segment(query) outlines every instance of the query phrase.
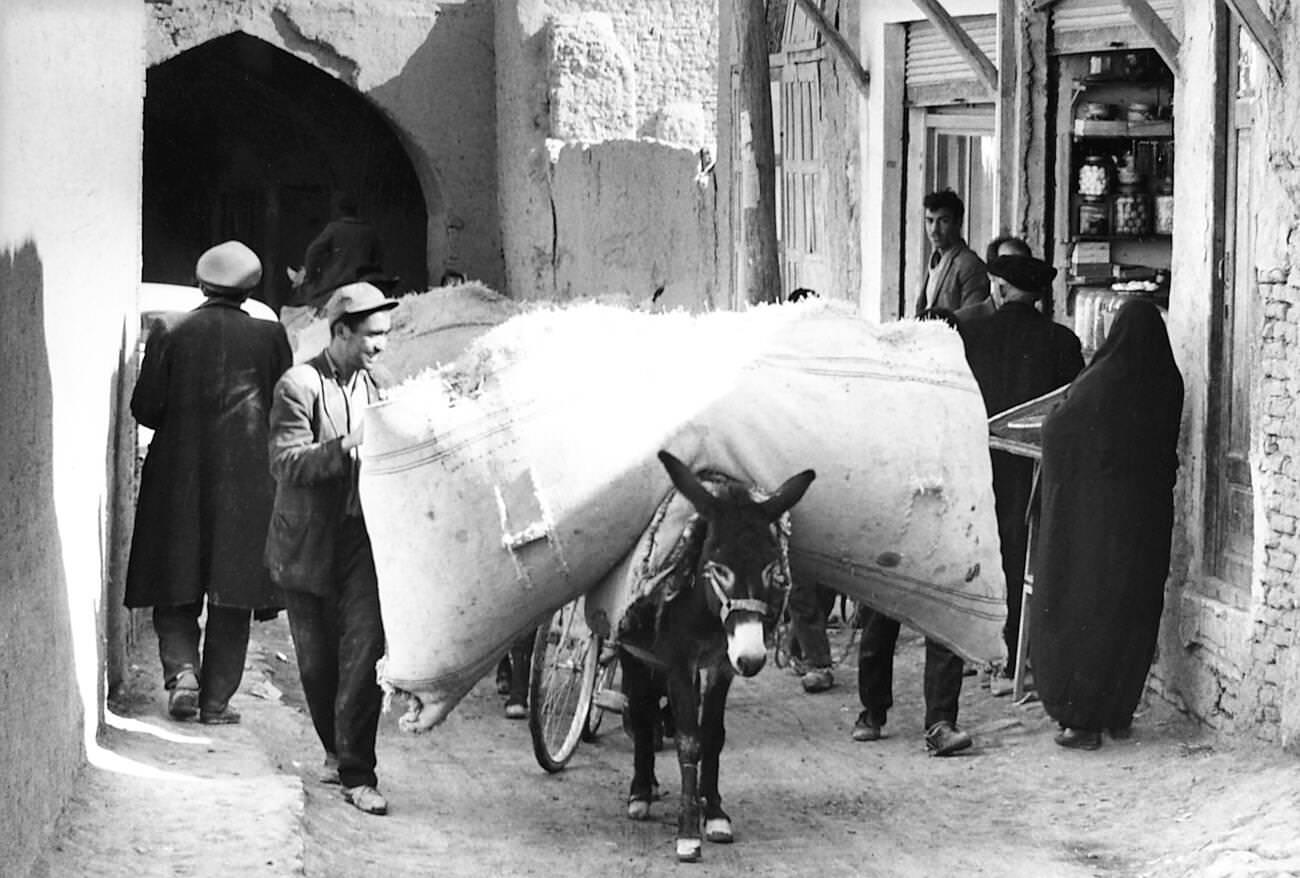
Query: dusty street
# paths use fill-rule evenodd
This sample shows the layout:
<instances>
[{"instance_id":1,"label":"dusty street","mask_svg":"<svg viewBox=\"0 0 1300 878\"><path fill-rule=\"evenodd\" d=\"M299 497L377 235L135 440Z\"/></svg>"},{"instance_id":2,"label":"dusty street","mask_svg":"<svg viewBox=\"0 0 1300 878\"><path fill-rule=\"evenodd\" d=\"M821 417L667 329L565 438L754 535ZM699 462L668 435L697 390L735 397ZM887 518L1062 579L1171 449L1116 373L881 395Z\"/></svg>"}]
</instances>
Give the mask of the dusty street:
<instances>
[{"instance_id":1,"label":"dusty street","mask_svg":"<svg viewBox=\"0 0 1300 878\"><path fill-rule=\"evenodd\" d=\"M581 746L566 771L547 776L533 760L526 723L505 720L491 681L483 681L443 726L420 738L398 732L395 711L385 715L380 731L380 782L392 809L387 817L365 817L313 779L321 756L303 710L284 619L255 627L249 666L237 705L246 718L242 727L213 728L164 720L151 642L140 643L132 685L114 705L124 717L105 737L109 767L88 766L80 794L59 826L60 843L40 874L52 876L301 875L323 878L417 876L670 875L1067 876L1300 875L1300 769L1282 752L1206 737L1173 711L1151 704L1137 720L1134 738L1089 753L1065 751L1051 742L1053 726L1037 706L1017 707L966 677L960 723L975 735L975 748L955 758L927 758L921 739L921 641L913 636L899 645L894 709L883 741L863 745L848 738L857 710L855 662L837 668L837 687L824 694L806 696L790 672L772 667L733 688L722 771L722 796L737 828L735 845L706 845L703 864L679 866L674 859L676 768L673 753L665 751L657 774L669 794L645 824L623 817L632 747L615 722L607 721L597 742ZM850 640L848 631L833 631L837 658Z\"/></svg>"}]
</instances>

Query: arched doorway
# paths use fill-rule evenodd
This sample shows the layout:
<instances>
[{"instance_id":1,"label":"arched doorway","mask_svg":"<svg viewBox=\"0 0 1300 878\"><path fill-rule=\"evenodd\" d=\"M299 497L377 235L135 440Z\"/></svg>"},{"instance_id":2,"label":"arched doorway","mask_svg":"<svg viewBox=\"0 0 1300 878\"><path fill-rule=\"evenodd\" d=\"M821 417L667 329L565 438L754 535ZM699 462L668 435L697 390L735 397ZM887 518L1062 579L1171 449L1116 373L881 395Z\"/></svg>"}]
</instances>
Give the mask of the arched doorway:
<instances>
[{"instance_id":1,"label":"arched doorway","mask_svg":"<svg viewBox=\"0 0 1300 878\"><path fill-rule=\"evenodd\" d=\"M198 46L148 70L145 103L143 213L143 281L191 283L196 257L211 244L230 238L242 239L262 257L265 271L259 297L278 310L291 293L286 268L300 266L306 246L329 219L331 193L343 189L357 194L361 216L373 222L384 244L385 272L401 276L399 292L427 288L425 199L411 162L388 121L357 91L267 42L236 32Z\"/></svg>"}]
</instances>

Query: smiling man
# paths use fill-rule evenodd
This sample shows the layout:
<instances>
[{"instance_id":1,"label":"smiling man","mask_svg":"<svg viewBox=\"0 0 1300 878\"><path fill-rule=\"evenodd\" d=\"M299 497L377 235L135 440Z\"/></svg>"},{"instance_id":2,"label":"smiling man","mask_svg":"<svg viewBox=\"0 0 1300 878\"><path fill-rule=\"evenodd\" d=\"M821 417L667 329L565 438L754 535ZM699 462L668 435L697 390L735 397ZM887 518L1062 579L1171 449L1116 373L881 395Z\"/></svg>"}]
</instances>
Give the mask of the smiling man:
<instances>
[{"instance_id":1,"label":"smiling man","mask_svg":"<svg viewBox=\"0 0 1300 878\"><path fill-rule=\"evenodd\" d=\"M373 555L357 492L359 463L358 449L363 440L363 409L380 399L392 380L377 362L387 343L392 310L398 303L367 282L339 287L325 308L331 334L329 345L317 356L288 370L276 385L271 413L270 470L278 485L266 548L266 564L283 593L305 696L314 727L326 753L321 782L342 785L346 800L368 814L386 814L387 803L377 789L375 742L382 703L374 666L385 648Z\"/></svg>"},{"instance_id":2,"label":"smiling man","mask_svg":"<svg viewBox=\"0 0 1300 878\"><path fill-rule=\"evenodd\" d=\"M961 199L951 188L926 195L923 201L925 229L932 248L921 292L916 301L915 316L934 310L953 312L989 298L990 286L985 264L975 252L968 247L961 235L965 207Z\"/></svg>"}]
</instances>

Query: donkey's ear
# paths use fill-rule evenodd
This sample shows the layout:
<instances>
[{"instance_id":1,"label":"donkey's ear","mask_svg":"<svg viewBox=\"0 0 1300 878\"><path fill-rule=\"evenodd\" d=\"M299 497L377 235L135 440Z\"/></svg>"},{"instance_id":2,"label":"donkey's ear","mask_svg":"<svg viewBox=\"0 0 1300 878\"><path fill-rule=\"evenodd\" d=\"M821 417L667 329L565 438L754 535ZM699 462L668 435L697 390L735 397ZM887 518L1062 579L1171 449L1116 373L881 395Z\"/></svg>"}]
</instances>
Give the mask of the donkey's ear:
<instances>
[{"instance_id":1,"label":"donkey's ear","mask_svg":"<svg viewBox=\"0 0 1300 878\"><path fill-rule=\"evenodd\" d=\"M698 512L706 514L713 508L715 499L690 468L684 463L667 451L661 450L658 454L659 459L665 468L675 488L692 503Z\"/></svg>"},{"instance_id":2,"label":"donkey's ear","mask_svg":"<svg viewBox=\"0 0 1300 878\"><path fill-rule=\"evenodd\" d=\"M815 471L808 469L790 478L779 487L767 500L763 501L760 505L769 521L774 521L800 501L816 476Z\"/></svg>"}]
</instances>

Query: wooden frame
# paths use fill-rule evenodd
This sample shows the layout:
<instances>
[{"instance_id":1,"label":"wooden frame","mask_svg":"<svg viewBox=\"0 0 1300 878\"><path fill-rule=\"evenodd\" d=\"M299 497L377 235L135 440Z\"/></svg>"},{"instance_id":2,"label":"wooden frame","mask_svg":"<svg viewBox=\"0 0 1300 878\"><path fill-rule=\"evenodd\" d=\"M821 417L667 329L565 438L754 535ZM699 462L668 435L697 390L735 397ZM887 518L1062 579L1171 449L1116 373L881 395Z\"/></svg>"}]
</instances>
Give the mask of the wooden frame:
<instances>
[{"instance_id":1,"label":"wooden frame","mask_svg":"<svg viewBox=\"0 0 1300 878\"><path fill-rule=\"evenodd\" d=\"M870 76L863 67L855 51L826 17L814 0L796 0L797 4L811 20L821 34L824 40L836 50L854 77L864 98L869 95Z\"/></svg>"},{"instance_id":2,"label":"wooden frame","mask_svg":"<svg viewBox=\"0 0 1300 878\"><path fill-rule=\"evenodd\" d=\"M1134 22L1152 42L1155 49L1177 79L1180 75L1179 59L1180 42L1146 0L1117 0L1125 8Z\"/></svg>"},{"instance_id":3,"label":"wooden frame","mask_svg":"<svg viewBox=\"0 0 1300 878\"><path fill-rule=\"evenodd\" d=\"M1281 42L1273 22L1254 0L1226 0L1227 6L1246 29L1256 43L1264 53L1280 80L1284 80Z\"/></svg>"}]
</instances>

